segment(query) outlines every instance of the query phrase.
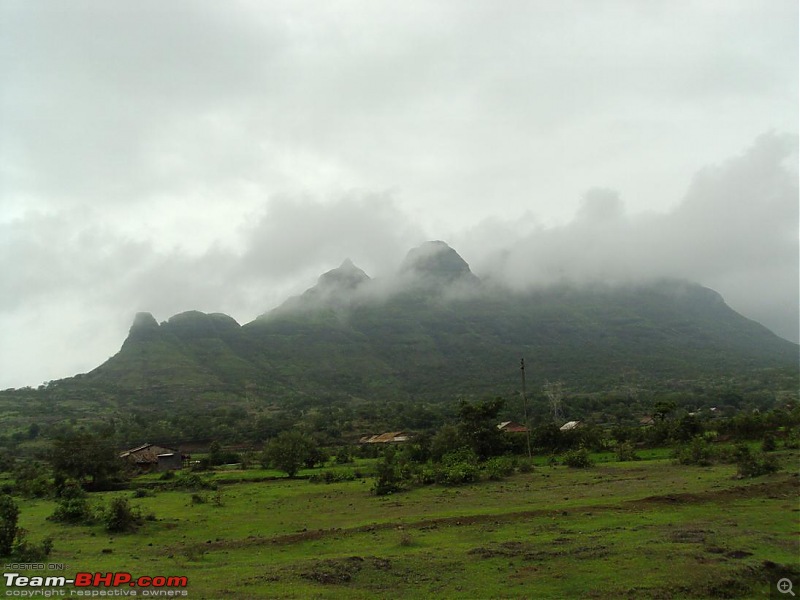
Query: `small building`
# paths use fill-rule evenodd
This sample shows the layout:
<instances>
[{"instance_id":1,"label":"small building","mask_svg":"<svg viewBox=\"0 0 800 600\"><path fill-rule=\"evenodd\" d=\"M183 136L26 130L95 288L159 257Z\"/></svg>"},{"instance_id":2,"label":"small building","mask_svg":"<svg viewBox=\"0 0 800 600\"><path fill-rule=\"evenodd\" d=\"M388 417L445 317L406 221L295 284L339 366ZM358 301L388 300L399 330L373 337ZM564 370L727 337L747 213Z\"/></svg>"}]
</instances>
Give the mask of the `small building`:
<instances>
[{"instance_id":1,"label":"small building","mask_svg":"<svg viewBox=\"0 0 800 600\"><path fill-rule=\"evenodd\" d=\"M126 460L141 471L156 471L161 472L173 470L180 470L183 465L184 457L179 451L151 444L144 444L144 445L122 452L119 456L121 459Z\"/></svg>"},{"instance_id":2,"label":"small building","mask_svg":"<svg viewBox=\"0 0 800 600\"><path fill-rule=\"evenodd\" d=\"M525 433L529 430L526 426L512 421L507 421L498 424L497 429L504 433Z\"/></svg>"},{"instance_id":3,"label":"small building","mask_svg":"<svg viewBox=\"0 0 800 600\"><path fill-rule=\"evenodd\" d=\"M569 421L560 427L560 431L564 432L568 431L572 431L582 427L582 423L579 421Z\"/></svg>"},{"instance_id":4,"label":"small building","mask_svg":"<svg viewBox=\"0 0 800 600\"><path fill-rule=\"evenodd\" d=\"M410 433L405 431L399 431L397 432L391 432L375 435L368 435L360 438L359 443L364 444L378 444L403 443L408 441L414 436Z\"/></svg>"},{"instance_id":5,"label":"small building","mask_svg":"<svg viewBox=\"0 0 800 600\"><path fill-rule=\"evenodd\" d=\"M653 417L649 415L645 415L639 420L639 424L642 426L650 426L654 425L655 421Z\"/></svg>"}]
</instances>

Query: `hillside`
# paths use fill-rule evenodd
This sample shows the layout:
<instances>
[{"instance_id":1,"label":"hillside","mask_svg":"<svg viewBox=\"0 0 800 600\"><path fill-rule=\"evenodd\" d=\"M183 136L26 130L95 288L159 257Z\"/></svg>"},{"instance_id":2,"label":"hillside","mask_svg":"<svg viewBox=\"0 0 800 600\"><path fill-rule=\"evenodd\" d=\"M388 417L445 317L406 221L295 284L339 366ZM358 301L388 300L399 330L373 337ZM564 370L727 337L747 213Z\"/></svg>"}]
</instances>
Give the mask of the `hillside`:
<instances>
[{"instance_id":1,"label":"hillside","mask_svg":"<svg viewBox=\"0 0 800 600\"><path fill-rule=\"evenodd\" d=\"M160 324L148 313L138 315L119 353L81 379L82 384L110 390L118 398L132 396L181 401L214 391L243 396L249 389L278 403L283 398L445 401L460 396L505 393L518 387L518 360L524 355L532 381L563 380L576 390L601 387L632 371L646 381L684 380L711 376L730 377L766 369L798 370L798 347L732 310L717 293L694 283L674 280L627 286L561 286L517 292L483 283L455 251L442 242L431 242L411 251L393 280L374 280L349 261L321 276L316 286L242 327L227 315L192 312L177 315Z\"/></svg>"}]
</instances>

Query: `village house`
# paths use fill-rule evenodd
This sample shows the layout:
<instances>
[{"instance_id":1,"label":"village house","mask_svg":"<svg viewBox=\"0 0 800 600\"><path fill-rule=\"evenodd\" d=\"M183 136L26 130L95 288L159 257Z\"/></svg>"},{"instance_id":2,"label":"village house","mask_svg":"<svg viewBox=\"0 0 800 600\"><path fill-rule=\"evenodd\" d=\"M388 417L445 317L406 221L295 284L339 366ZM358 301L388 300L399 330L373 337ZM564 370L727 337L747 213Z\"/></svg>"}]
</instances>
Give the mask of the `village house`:
<instances>
[{"instance_id":1,"label":"village house","mask_svg":"<svg viewBox=\"0 0 800 600\"><path fill-rule=\"evenodd\" d=\"M497 425L497 429L504 433L526 433L528 430L526 426L512 421L505 421L507 422L502 422Z\"/></svg>"},{"instance_id":2,"label":"village house","mask_svg":"<svg viewBox=\"0 0 800 600\"><path fill-rule=\"evenodd\" d=\"M141 471L156 471L161 472L182 469L185 457L179 451L151 444L146 444L123 452L118 456L122 459L127 461Z\"/></svg>"},{"instance_id":3,"label":"village house","mask_svg":"<svg viewBox=\"0 0 800 600\"><path fill-rule=\"evenodd\" d=\"M569 421L560 427L560 431L564 432L568 431L572 431L578 429L583 426L581 421Z\"/></svg>"},{"instance_id":4,"label":"village house","mask_svg":"<svg viewBox=\"0 0 800 600\"><path fill-rule=\"evenodd\" d=\"M414 436L411 433L403 431L396 432L391 432L375 435L368 435L360 438L359 443L364 444L374 444L378 443L382 444L397 443L403 443L408 441Z\"/></svg>"}]
</instances>

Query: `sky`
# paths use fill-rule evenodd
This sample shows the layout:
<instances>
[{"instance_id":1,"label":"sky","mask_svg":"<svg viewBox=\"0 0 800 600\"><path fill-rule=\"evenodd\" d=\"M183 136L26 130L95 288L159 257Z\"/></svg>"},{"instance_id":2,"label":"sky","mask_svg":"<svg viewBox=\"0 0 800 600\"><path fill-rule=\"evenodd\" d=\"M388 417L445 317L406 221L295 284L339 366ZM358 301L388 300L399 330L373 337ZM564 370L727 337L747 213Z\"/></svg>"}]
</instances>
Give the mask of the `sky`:
<instances>
[{"instance_id":1,"label":"sky","mask_svg":"<svg viewBox=\"0 0 800 600\"><path fill-rule=\"evenodd\" d=\"M150 311L160 322L184 310L228 313L243 324L314 284L318 275L349 258L373 277L393 273L409 249L428 239L444 240L462 255L475 272L520 288L557 281L628 281L665 276L692 279L721 293L731 307L789 340L798 341L799 236L798 199L798 3L794 0L603 0L211 1L5 0L0 6L0 388L30 386L93 369L118 351L137 311Z\"/></svg>"}]
</instances>

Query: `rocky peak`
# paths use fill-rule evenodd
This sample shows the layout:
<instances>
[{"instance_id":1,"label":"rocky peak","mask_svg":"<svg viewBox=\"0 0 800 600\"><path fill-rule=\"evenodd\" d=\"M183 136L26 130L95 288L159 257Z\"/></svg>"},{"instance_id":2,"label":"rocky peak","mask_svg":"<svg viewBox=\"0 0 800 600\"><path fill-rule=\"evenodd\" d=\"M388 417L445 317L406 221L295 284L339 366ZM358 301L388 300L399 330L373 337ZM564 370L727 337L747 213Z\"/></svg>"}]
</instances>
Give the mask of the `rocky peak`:
<instances>
[{"instance_id":1,"label":"rocky peak","mask_svg":"<svg viewBox=\"0 0 800 600\"><path fill-rule=\"evenodd\" d=\"M365 282L371 279L363 270L359 268L348 258L337 268L329 271L321 275L318 280L317 287L325 289L335 288L346 289L353 289Z\"/></svg>"},{"instance_id":2,"label":"rocky peak","mask_svg":"<svg viewBox=\"0 0 800 600\"><path fill-rule=\"evenodd\" d=\"M464 259L444 241L429 241L409 251L400 268L401 274L408 274L419 275L431 280L449 282L460 280L477 280Z\"/></svg>"},{"instance_id":3,"label":"rocky peak","mask_svg":"<svg viewBox=\"0 0 800 600\"><path fill-rule=\"evenodd\" d=\"M147 312L138 312L135 316L129 331L128 338L130 340L150 339L157 334L159 327L158 323L151 313Z\"/></svg>"}]
</instances>

